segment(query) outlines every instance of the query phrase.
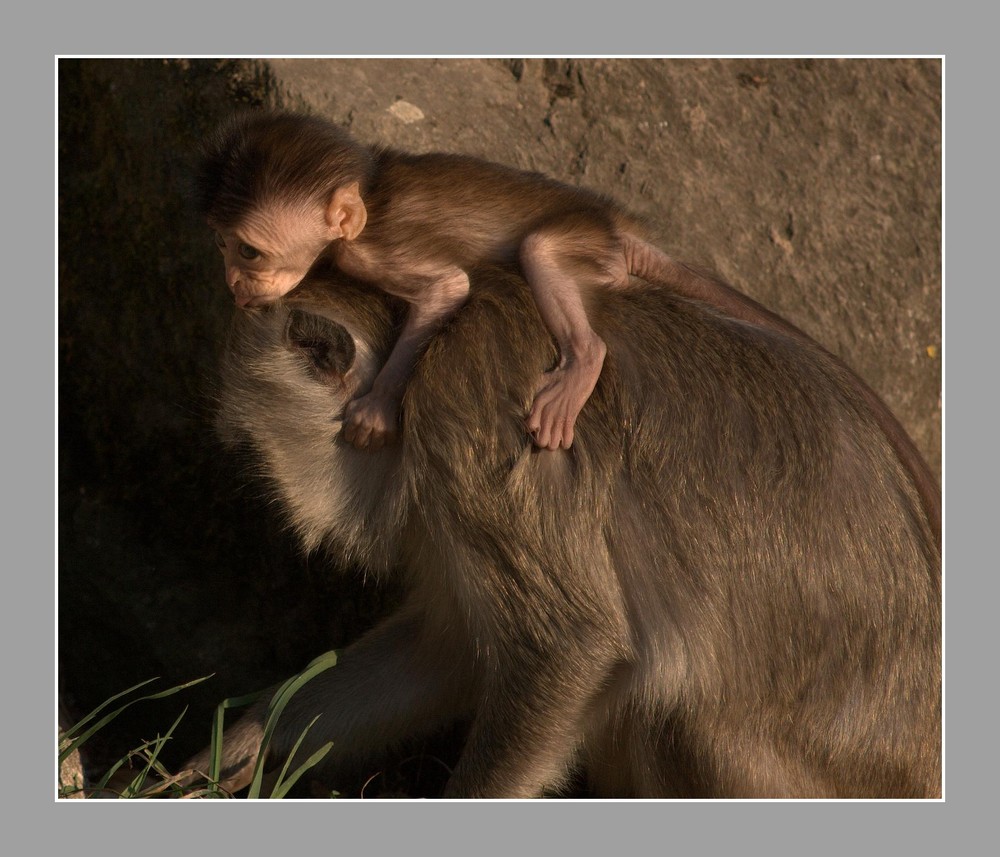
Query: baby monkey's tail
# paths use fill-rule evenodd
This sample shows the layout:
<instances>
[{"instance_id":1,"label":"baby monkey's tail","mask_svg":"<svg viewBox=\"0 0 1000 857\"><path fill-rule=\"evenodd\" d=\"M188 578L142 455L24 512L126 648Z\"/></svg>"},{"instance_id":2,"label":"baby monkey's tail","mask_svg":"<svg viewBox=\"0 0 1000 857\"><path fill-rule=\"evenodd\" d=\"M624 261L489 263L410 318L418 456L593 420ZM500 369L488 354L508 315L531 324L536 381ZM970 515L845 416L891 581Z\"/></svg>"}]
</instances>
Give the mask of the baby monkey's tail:
<instances>
[{"instance_id":1,"label":"baby monkey's tail","mask_svg":"<svg viewBox=\"0 0 1000 857\"><path fill-rule=\"evenodd\" d=\"M625 234L622 240L628 273L654 284L666 286L679 295L705 303L721 311L727 316L781 332L811 343L816 344L807 334L783 318L729 285L711 273L675 260L655 246L633 235Z\"/></svg>"},{"instance_id":2,"label":"baby monkey's tail","mask_svg":"<svg viewBox=\"0 0 1000 857\"><path fill-rule=\"evenodd\" d=\"M873 413L879 426L892 445L902 466L909 475L918 494L926 516L939 544L941 536L941 497L936 481L914 443L885 403L851 368L800 329L710 273L675 260L661 250L636 236L626 233L623 237L623 247L628 273L654 284L665 286L680 295L707 304L728 316L788 335L824 352L849 374L862 398Z\"/></svg>"}]
</instances>

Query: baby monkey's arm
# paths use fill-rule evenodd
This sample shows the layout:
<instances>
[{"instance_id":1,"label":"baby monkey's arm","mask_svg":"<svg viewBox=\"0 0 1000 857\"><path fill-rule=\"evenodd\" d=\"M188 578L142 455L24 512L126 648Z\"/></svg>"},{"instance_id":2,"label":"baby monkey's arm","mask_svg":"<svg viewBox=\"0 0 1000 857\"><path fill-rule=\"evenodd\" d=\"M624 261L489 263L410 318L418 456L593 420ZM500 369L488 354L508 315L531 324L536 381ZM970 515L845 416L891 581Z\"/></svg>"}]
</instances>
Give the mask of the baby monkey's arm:
<instances>
[{"instance_id":1,"label":"baby monkey's arm","mask_svg":"<svg viewBox=\"0 0 1000 857\"><path fill-rule=\"evenodd\" d=\"M350 401L345 412L344 438L358 449L376 451L396 440L399 432L399 410L402 397L413 369L417 352L452 315L462 304L468 295L469 281L465 271L453 266L412 291L386 290L406 300L409 305L408 315L398 340L368 393Z\"/></svg>"}]
</instances>

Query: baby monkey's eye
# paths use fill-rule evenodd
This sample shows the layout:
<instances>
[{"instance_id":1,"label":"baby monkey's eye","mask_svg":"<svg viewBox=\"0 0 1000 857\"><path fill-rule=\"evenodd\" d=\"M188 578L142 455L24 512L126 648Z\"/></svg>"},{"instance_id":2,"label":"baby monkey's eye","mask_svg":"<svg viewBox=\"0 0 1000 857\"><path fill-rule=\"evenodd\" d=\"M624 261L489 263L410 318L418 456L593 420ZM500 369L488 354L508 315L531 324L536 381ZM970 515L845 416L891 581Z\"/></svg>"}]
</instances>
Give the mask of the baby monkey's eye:
<instances>
[{"instance_id":1,"label":"baby monkey's eye","mask_svg":"<svg viewBox=\"0 0 1000 857\"><path fill-rule=\"evenodd\" d=\"M238 246L238 252L241 257L247 260L252 260L258 258L260 255L259 251L253 247L245 243L240 243Z\"/></svg>"},{"instance_id":2,"label":"baby monkey's eye","mask_svg":"<svg viewBox=\"0 0 1000 857\"><path fill-rule=\"evenodd\" d=\"M225 248L225 241L221 234L217 230L213 234L213 239L217 246L221 248Z\"/></svg>"}]
</instances>

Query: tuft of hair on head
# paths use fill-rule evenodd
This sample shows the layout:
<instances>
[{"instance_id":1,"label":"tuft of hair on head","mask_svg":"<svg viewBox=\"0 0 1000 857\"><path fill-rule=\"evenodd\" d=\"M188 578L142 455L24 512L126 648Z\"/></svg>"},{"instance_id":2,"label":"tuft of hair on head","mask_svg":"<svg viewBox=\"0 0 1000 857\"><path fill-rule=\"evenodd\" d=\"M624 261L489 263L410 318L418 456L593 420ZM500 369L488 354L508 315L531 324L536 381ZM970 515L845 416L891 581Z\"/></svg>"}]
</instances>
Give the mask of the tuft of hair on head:
<instances>
[{"instance_id":1,"label":"tuft of hair on head","mask_svg":"<svg viewBox=\"0 0 1000 857\"><path fill-rule=\"evenodd\" d=\"M325 204L337 187L357 181L365 191L373 171L371 149L354 140L345 129L322 117L303 113L258 109L239 112L221 123L203 142L194 181L196 207L201 215L225 226L238 226L249 212L272 204L301 205L319 202Z\"/></svg>"}]
</instances>

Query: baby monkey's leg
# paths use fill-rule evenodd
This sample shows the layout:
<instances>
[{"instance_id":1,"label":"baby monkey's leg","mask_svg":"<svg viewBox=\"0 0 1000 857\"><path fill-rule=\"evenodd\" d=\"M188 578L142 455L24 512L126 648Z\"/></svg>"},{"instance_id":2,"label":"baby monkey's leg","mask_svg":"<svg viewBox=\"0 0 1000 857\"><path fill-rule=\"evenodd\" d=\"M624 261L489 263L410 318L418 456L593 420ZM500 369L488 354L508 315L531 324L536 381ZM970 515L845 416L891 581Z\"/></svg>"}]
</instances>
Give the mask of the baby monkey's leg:
<instances>
[{"instance_id":1,"label":"baby monkey's leg","mask_svg":"<svg viewBox=\"0 0 1000 857\"><path fill-rule=\"evenodd\" d=\"M558 344L560 355L558 367L542 375L525 425L537 446L551 450L571 448L576 419L595 387L604 363L606 345L591 327L584 306L583 291L625 281L627 277L620 245L611 228L580 214L568 216L537 229L524 239L520 252L521 265L543 320Z\"/></svg>"}]
</instances>

